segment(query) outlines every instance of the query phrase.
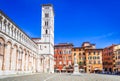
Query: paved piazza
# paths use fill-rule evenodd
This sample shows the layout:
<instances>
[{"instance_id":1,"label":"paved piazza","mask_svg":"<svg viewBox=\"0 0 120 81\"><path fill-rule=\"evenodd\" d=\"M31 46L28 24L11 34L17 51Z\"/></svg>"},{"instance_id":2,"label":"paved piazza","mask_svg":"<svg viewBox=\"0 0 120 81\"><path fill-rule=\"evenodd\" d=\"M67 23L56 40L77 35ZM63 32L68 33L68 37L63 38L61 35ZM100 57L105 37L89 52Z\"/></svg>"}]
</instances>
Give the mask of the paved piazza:
<instances>
[{"instance_id":1,"label":"paved piazza","mask_svg":"<svg viewBox=\"0 0 120 81\"><path fill-rule=\"evenodd\" d=\"M10 78L0 77L1 78L0 81L120 81L120 76L110 75L95 74L83 74L80 76L72 76L69 74L47 74L43 73L41 74L36 74L26 75L22 76L22 75L19 76L17 75L13 77L12 75L10 76L8 77Z\"/></svg>"}]
</instances>

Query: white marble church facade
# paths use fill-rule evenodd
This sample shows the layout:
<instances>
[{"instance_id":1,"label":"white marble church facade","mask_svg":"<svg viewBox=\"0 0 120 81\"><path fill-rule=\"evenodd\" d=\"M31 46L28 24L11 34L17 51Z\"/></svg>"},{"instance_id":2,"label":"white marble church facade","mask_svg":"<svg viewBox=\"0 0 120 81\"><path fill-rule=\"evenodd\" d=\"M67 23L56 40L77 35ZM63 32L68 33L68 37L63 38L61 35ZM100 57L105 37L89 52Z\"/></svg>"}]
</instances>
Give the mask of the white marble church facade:
<instances>
[{"instance_id":1,"label":"white marble church facade","mask_svg":"<svg viewBox=\"0 0 120 81\"><path fill-rule=\"evenodd\" d=\"M46 5L42 5L42 15L41 22L42 20L41 26L42 24L41 34L41 38L33 38L33 41L36 42L36 43L38 46L40 56L41 54L44 58L45 56L44 63L45 61L44 68L44 72L48 72L53 73L54 71L54 13L53 8L51 4L44 4Z\"/></svg>"},{"instance_id":2,"label":"white marble church facade","mask_svg":"<svg viewBox=\"0 0 120 81\"><path fill-rule=\"evenodd\" d=\"M54 17L53 8L51 4L45 4L47 5L42 5L42 32L41 39L39 38L34 38L32 39L23 31L7 16L1 11L0 12L0 75L14 74L19 73L25 73L42 72L46 72L53 73L54 71L54 64L53 66L54 59L53 57L54 53ZM44 26L45 20L48 20L47 24L49 24L49 26ZM47 19L44 15L47 13L44 12L47 12L48 16L47 14Z\"/></svg>"}]
</instances>

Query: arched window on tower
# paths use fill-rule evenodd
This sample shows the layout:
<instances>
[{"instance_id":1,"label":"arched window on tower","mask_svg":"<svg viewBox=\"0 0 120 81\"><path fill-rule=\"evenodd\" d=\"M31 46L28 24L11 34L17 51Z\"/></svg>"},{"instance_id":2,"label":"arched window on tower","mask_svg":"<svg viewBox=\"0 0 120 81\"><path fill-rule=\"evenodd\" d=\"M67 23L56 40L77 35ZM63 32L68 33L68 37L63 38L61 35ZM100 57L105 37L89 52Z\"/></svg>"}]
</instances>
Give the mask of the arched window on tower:
<instances>
[{"instance_id":1,"label":"arched window on tower","mask_svg":"<svg viewBox=\"0 0 120 81\"><path fill-rule=\"evenodd\" d=\"M48 21L45 21L45 26L48 26Z\"/></svg>"},{"instance_id":2,"label":"arched window on tower","mask_svg":"<svg viewBox=\"0 0 120 81\"><path fill-rule=\"evenodd\" d=\"M46 28L45 33L48 34L48 30Z\"/></svg>"},{"instance_id":3,"label":"arched window on tower","mask_svg":"<svg viewBox=\"0 0 120 81\"><path fill-rule=\"evenodd\" d=\"M45 16L46 18L49 17L49 13L45 13Z\"/></svg>"}]
</instances>

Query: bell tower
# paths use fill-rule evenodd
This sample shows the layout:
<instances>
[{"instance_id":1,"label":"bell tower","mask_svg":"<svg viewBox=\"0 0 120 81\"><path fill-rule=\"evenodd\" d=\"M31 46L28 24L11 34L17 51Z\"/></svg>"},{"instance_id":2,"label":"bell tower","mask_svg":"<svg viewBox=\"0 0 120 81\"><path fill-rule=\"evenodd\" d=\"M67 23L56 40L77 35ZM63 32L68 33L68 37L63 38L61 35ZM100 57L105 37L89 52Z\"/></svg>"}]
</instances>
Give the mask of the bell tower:
<instances>
[{"instance_id":1,"label":"bell tower","mask_svg":"<svg viewBox=\"0 0 120 81\"><path fill-rule=\"evenodd\" d=\"M42 17L41 22L42 20L41 26L42 24L41 35L41 39L42 43L41 46L43 49L42 48L41 53L47 58L48 66L46 63L47 69L46 67L48 73L49 72L54 72L54 13L53 6L50 4L43 4L42 7Z\"/></svg>"},{"instance_id":2,"label":"bell tower","mask_svg":"<svg viewBox=\"0 0 120 81\"><path fill-rule=\"evenodd\" d=\"M42 34L41 38L42 36L42 41L46 43L48 43L54 47L54 15L53 6L50 4L43 4L42 7L42 31L41 32ZM49 53L47 54L53 54L53 53L52 49L51 51L49 47ZM51 46L50 45L50 47L51 47ZM53 50L54 50L54 49L53 48Z\"/></svg>"}]
</instances>

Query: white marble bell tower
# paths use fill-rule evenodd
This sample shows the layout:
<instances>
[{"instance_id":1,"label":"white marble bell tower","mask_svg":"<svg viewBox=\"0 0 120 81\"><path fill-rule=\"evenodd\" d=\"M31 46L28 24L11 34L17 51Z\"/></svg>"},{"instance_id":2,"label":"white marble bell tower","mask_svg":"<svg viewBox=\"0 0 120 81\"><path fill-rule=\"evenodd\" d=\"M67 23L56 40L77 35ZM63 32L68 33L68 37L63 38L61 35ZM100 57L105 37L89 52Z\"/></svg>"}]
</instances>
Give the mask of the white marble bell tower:
<instances>
[{"instance_id":1,"label":"white marble bell tower","mask_svg":"<svg viewBox=\"0 0 120 81\"><path fill-rule=\"evenodd\" d=\"M43 4L42 7L42 27L41 32L42 36L41 34L41 40L42 42L41 47L43 48L41 52L43 55L44 55L46 64L45 65L46 71L44 72L48 72L53 73L54 71L54 13L53 6L50 4Z\"/></svg>"}]
</instances>

